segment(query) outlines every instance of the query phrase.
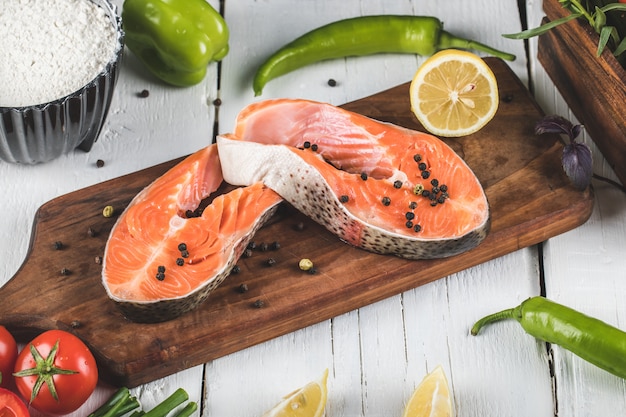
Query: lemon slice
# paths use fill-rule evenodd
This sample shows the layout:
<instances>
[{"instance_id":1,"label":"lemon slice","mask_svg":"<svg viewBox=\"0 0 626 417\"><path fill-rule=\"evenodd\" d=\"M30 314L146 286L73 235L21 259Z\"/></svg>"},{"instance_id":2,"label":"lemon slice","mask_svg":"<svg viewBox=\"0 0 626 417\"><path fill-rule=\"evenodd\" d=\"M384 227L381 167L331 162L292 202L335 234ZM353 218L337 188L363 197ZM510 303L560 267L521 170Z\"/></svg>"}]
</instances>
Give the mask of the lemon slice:
<instances>
[{"instance_id":1,"label":"lemon slice","mask_svg":"<svg viewBox=\"0 0 626 417\"><path fill-rule=\"evenodd\" d=\"M410 85L410 95L411 109L423 126L432 134L447 137L457 137L475 133L487 124L494 116L497 110L499 101L497 81L490 67L478 56L470 52L450 49L439 52L431 56L418 68Z\"/></svg>"},{"instance_id":2,"label":"lemon slice","mask_svg":"<svg viewBox=\"0 0 626 417\"><path fill-rule=\"evenodd\" d=\"M441 366L437 366L434 370L425 377L416 389L411 397L404 410L403 417L454 417L454 411L451 400L451 395L446 376Z\"/></svg>"},{"instance_id":3,"label":"lemon slice","mask_svg":"<svg viewBox=\"0 0 626 417\"><path fill-rule=\"evenodd\" d=\"M328 369L326 369L320 378L291 393L286 395L282 400L271 409L264 413L262 417L319 417L323 416L327 399L327 383Z\"/></svg>"}]
</instances>

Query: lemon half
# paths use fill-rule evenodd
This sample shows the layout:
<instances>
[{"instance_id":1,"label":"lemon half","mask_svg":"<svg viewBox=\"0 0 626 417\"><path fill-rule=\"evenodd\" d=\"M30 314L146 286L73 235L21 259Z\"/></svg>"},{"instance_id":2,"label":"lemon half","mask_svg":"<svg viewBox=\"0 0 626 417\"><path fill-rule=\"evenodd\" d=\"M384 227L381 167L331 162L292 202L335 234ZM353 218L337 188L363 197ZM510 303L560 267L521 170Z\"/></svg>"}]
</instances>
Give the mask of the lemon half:
<instances>
[{"instance_id":1,"label":"lemon half","mask_svg":"<svg viewBox=\"0 0 626 417\"><path fill-rule=\"evenodd\" d=\"M458 137L475 133L483 127L495 116L499 101L497 79L491 69L483 59L470 52L451 49L438 52L427 59L417 70L410 85L410 94L411 110L426 130L435 135L447 137Z\"/></svg>"}]
</instances>

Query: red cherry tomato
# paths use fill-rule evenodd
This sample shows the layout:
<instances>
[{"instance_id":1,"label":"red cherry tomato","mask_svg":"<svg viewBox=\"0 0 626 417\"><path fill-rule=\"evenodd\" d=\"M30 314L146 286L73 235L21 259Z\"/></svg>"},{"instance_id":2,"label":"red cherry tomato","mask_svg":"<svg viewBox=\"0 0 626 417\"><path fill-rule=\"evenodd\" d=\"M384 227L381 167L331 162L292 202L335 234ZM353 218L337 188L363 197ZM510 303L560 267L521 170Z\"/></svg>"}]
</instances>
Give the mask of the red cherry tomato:
<instances>
[{"instance_id":1,"label":"red cherry tomato","mask_svg":"<svg viewBox=\"0 0 626 417\"><path fill-rule=\"evenodd\" d=\"M13 378L12 374L18 354L18 348L15 340L8 330L4 327L0 325L0 387L9 388L13 388ZM0 416L2 416L1 412Z\"/></svg>"},{"instance_id":2,"label":"red cherry tomato","mask_svg":"<svg viewBox=\"0 0 626 417\"><path fill-rule=\"evenodd\" d=\"M86 345L77 337L70 333L59 330L51 330L43 333L35 338L25 346L18 356L15 367L15 380L17 388L22 396L29 402L32 407L46 414L57 415L67 414L77 409L84 404L94 391L98 380L98 373L96 361Z\"/></svg>"},{"instance_id":3,"label":"red cherry tomato","mask_svg":"<svg viewBox=\"0 0 626 417\"><path fill-rule=\"evenodd\" d=\"M5 417L29 417L29 413L27 408L25 404L21 398L12 392L4 388L0 388L0 416Z\"/></svg>"}]
</instances>

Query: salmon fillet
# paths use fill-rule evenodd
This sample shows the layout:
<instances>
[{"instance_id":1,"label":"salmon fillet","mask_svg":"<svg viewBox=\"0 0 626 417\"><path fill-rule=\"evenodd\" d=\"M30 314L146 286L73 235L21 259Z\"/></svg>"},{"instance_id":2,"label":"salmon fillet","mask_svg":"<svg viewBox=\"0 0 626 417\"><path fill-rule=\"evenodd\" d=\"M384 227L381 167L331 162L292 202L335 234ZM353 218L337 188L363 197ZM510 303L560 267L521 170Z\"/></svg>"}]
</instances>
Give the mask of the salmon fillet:
<instances>
[{"instance_id":1,"label":"salmon fillet","mask_svg":"<svg viewBox=\"0 0 626 417\"><path fill-rule=\"evenodd\" d=\"M211 145L189 156L140 192L118 218L107 241L103 262L102 282L110 298L116 302L130 320L145 322L156 322L172 319L198 306L226 277L256 231L273 213L283 199L260 182L216 196L198 215L197 210L201 203L222 185L223 179L216 145Z\"/></svg>"},{"instance_id":2,"label":"salmon fillet","mask_svg":"<svg viewBox=\"0 0 626 417\"><path fill-rule=\"evenodd\" d=\"M217 140L224 179L231 184L246 185L262 182L302 212L325 227L347 243L376 253L391 254L410 259L426 259L452 256L475 247L486 237L490 226L489 204L481 184L467 164L445 143L432 135L377 121L329 104L305 100L277 99L257 102L243 109L237 117L234 132L217 136Z\"/></svg>"}]
</instances>

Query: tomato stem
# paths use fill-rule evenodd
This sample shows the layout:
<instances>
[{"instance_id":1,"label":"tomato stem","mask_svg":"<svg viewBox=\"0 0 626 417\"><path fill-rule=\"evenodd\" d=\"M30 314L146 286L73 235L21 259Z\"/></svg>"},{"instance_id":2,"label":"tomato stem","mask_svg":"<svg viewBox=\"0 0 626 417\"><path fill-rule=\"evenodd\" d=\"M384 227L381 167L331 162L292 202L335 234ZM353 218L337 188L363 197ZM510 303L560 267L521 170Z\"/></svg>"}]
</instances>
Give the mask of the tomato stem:
<instances>
[{"instance_id":1,"label":"tomato stem","mask_svg":"<svg viewBox=\"0 0 626 417\"><path fill-rule=\"evenodd\" d=\"M37 376L35 384L32 390L30 401L32 403L35 399L44 383L46 384L53 398L58 401L58 396L53 378L55 375L70 374L77 374L78 371L62 369L58 367L54 364L59 345L59 341L58 339L45 360L41 355L33 344L30 345L30 351L35 361L35 367L29 369L25 369L19 372L12 374L17 377Z\"/></svg>"}]
</instances>

